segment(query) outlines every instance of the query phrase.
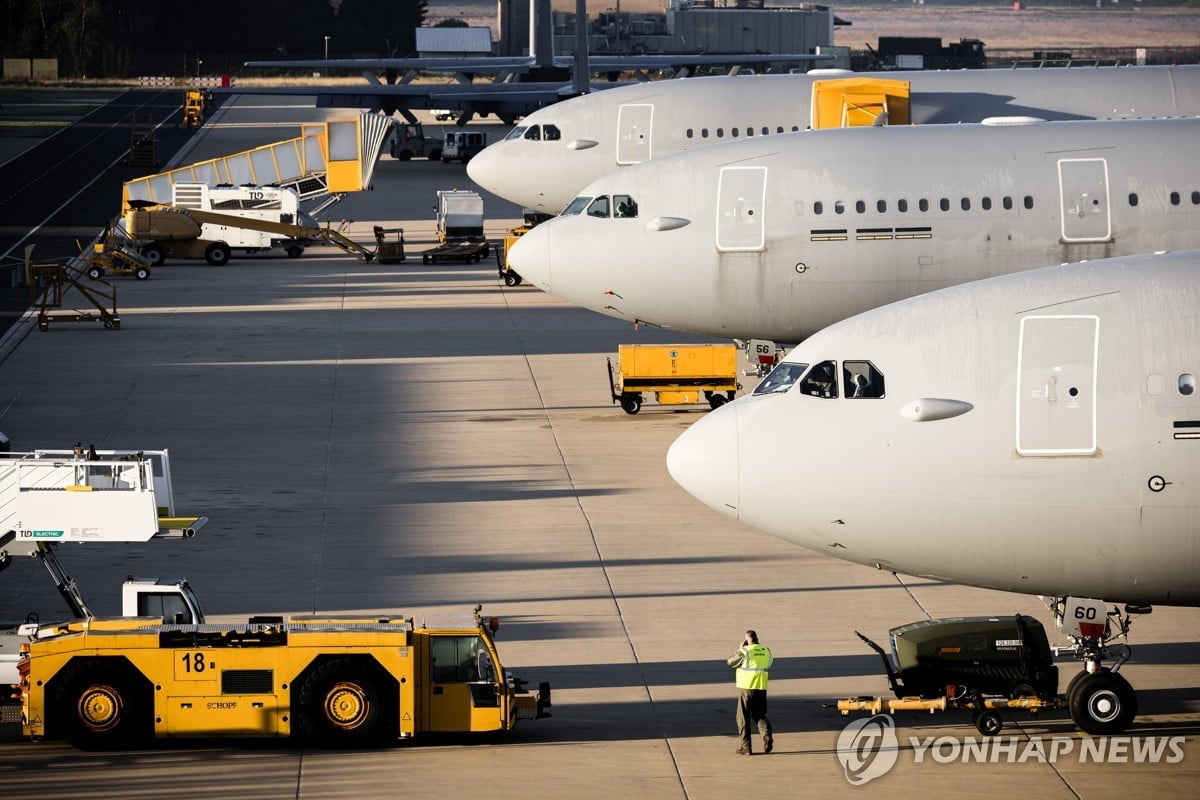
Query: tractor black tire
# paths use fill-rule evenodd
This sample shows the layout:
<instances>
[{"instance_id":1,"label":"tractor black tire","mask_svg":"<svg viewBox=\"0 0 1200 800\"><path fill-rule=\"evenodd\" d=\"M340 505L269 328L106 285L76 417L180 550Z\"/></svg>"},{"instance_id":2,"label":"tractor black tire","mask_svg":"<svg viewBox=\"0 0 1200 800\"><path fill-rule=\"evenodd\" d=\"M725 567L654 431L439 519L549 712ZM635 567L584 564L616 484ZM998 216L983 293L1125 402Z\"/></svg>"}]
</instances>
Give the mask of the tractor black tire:
<instances>
[{"instance_id":1,"label":"tractor black tire","mask_svg":"<svg viewBox=\"0 0 1200 800\"><path fill-rule=\"evenodd\" d=\"M149 243L141 248L141 253L150 263L152 267L160 266L165 262L166 254L164 248L160 245L156 243Z\"/></svg>"},{"instance_id":2,"label":"tractor black tire","mask_svg":"<svg viewBox=\"0 0 1200 800\"><path fill-rule=\"evenodd\" d=\"M150 276L150 270L148 267L140 266L134 270L134 275L137 280L147 280Z\"/></svg>"},{"instance_id":3,"label":"tractor black tire","mask_svg":"<svg viewBox=\"0 0 1200 800\"><path fill-rule=\"evenodd\" d=\"M380 740L390 725L388 721L394 709L385 708L394 692L387 691L387 679L376 665L353 659L340 658L331 660L319 666L308 675L299 689L299 706L295 721L299 736L305 741L322 743L334 746L355 746Z\"/></svg>"},{"instance_id":4,"label":"tractor black tire","mask_svg":"<svg viewBox=\"0 0 1200 800\"><path fill-rule=\"evenodd\" d=\"M304 247L297 245L290 245L285 248L286 257L293 258L298 258L304 253Z\"/></svg>"},{"instance_id":5,"label":"tractor black tire","mask_svg":"<svg viewBox=\"0 0 1200 800\"><path fill-rule=\"evenodd\" d=\"M1074 693L1068 703L1071 718L1080 729L1092 735L1109 735L1122 733L1131 724L1137 712L1137 702L1136 693L1124 677L1110 670L1093 673L1085 673L1074 688Z\"/></svg>"},{"instance_id":6,"label":"tractor black tire","mask_svg":"<svg viewBox=\"0 0 1200 800\"><path fill-rule=\"evenodd\" d=\"M141 745L152 736L153 698L148 686L128 662L105 659L77 662L67 667L61 677L56 679L49 706L60 721L66 740L82 749L112 749Z\"/></svg>"},{"instance_id":7,"label":"tractor black tire","mask_svg":"<svg viewBox=\"0 0 1200 800\"><path fill-rule=\"evenodd\" d=\"M636 415L640 410L642 403L642 398L638 395L632 394L622 395L621 402L621 407L628 415Z\"/></svg>"},{"instance_id":8,"label":"tractor black tire","mask_svg":"<svg viewBox=\"0 0 1200 800\"><path fill-rule=\"evenodd\" d=\"M214 242L207 247L205 253L205 259L208 264L214 266L224 266L230 260L231 252L229 246L222 242Z\"/></svg>"},{"instance_id":9,"label":"tractor black tire","mask_svg":"<svg viewBox=\"0 0 1200 800\"><path fill-rule=\"evenodd\" d=\"M86 273L89 278L93 280L98 280L102 278L105 273L104 269L98 266L93 265L88 268Z\"/></svg>"},{"instance_id":10,"label":"tractor black tire","mask_svg":"<svg viewBox=\"0 0 1200 800\"><path fill-rule=\"evenodd\" d=\"M442 154L442 150L439 148L433 148L429 153L427 157L429 161L434 161L441 160Z\"/></svg>"}]
</instances>

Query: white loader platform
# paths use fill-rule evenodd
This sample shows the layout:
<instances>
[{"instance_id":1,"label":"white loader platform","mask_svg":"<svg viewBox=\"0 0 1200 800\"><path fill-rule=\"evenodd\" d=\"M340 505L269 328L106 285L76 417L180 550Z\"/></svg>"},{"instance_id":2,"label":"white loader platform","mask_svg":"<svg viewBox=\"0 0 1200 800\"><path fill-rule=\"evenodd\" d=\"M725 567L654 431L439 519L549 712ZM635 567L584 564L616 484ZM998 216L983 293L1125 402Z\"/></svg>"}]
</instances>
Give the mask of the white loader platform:
<instances>
[{"instance_id":1,"label":"white loader platform","mask_svg":"<svg viewBox=\"0 0 1200 800\"><path fill-rule=\"evenodd\" d=\"M158 537L188 538L207 523L207 517L176 516L171 486L168 451L97 451L78 447L72 450L39 450L23 453L0 453L0 567L12 556L36 556L40 544L99 542L143 542Z\"/></svg>"}]
</instances>

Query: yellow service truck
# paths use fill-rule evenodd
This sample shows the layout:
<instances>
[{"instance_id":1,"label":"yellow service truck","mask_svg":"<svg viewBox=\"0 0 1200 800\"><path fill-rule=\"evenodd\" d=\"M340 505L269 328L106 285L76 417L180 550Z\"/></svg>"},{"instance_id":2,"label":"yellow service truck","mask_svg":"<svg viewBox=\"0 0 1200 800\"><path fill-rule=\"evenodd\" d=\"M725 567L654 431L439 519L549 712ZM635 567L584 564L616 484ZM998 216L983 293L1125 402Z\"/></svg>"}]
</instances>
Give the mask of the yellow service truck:
<instances>
[{"instance_id":1,"label":"yellow service truck","mask_svg":"<svg viewBox=\"0 0 1200 800\"><path fill-rule=\"evenodd\" d=\"M519 720L549 716L550 686L543 682L534 695L503 669L493 638L499 623L495 618L481 619L478 607L472 615L428 617L331 617L252 618L243 626L165 624L157 618L94 618L22 631L29 639L21 644L19 662L23 735L33 740L64 738L83 747L126 747L156 738L249 736L288 737L304 742L346 746L406 739L425 732L480 732L512 729Z\"/></svg>"},{"instance_id":2,"label":"yellow service truck","mask_svg":"<svg viewBox=\"0 0 1200 800\"><path fill-rule=\"evenodd\" d=\"M613 402L619 402L626 413L633 415L640 411L645 393L654 392L658 403L665 405L697 404L702 394L713 410L733 399L738 388L735 344L656 345L619 345L617 366L608 360L610 391Z\"/></svg>"}]
</instances>

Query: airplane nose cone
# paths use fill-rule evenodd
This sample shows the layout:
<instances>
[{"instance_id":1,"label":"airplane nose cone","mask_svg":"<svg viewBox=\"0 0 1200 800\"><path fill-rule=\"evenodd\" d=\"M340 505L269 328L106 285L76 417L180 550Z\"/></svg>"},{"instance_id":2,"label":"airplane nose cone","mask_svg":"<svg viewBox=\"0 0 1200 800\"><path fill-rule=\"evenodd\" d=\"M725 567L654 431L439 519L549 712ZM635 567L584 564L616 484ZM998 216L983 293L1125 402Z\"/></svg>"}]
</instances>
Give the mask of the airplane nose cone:
<instances>
[{"instance_id":1,"label":"airplane nose cone","mask_svg":"<svg viewBox=\"0 0 1200 800\"><path fill-rule=\"evenodd\" d=\"M736 519L739 505L739 452L737 403L732 403L711 412L694 424L675 440L667 452L667 470L679 485L703 503Z\"/></svg>"},{"instance_id":2,"label":"airplane nose cone","mask_svg":"<svg viewBox=\"0 0 1200 800\"><path fill-rule=\"evenodd\" d=\"M469 160L466 166L466 170L470 179L476 184L488 192L499 195L499 157L496 152L496 144L484 149Z\"/></svg>"},{"instance_id":3,"label":"airplane nose cone","mask_svg":"<svg viewBox=\"0 0 1200 800\"><path fill-rule=\"evenodd\" d=\"M526 281L551 294L551 261L550 236L546 229L550 227L554 221L548 221L521 236L507 255L507 267L514 271Z\"/></svg>"}]
</instances>

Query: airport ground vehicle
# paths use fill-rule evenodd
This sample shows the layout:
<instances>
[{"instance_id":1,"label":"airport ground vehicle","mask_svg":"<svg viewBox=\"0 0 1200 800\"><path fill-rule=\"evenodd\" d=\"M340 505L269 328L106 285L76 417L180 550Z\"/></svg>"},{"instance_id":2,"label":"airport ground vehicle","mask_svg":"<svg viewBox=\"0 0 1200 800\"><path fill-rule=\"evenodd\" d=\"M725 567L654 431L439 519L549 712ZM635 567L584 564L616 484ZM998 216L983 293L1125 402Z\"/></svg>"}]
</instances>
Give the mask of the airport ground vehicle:
<instances>
[{"instance_id":1,"label":"airport ground vehicle","mask_svg":"<svg viewBox=\"0 0 1200 800\"><path fill-rule=\"evenodd\" d=\"M630 415L639 413L646 392L653 392L660 405L697 404L702 394L713 410L733 399L738 388L736 362L737 347L732 344L668 345L619 345L617 366L608 358L610 392L613 402L619 402L623 410Z\"/></svg>"},{"instance_id":2,"label":"airport ground vehicle","mask_svg":"<svg viewBox=\"0 0 1200 800\"><path fill-rule=\"evenodd\" d=\"M499 274L507 286L512 287L520 285L524 278L515 270L509 267L507 261L507 255L512 246L526 233L534 227L544 221L554 216L526 208L523 211L523 225L508 229L501 246L496 247L496 257Z\"/></svg>"},{"instance_id":3,"label":"airport ground vehicle","mask_svg":"<svg viewBox=\"0 0 1200 800\"><path fill-rule=\"evenodd\" d=\"M207 91L202 89L189 89L184 91L184 101L181 125L188 129L197 129L203 124L203 118L207 103L211 100Z\"/></svg>"},{"instance_id":4,"label":"airport ground vehicle","mask_svg":"<svg viewBox=\"0 0 1200 800\"><path fill-rule=\"evenodd\" d=\"M139 252L129 240L117 234L111 226L107 226L101 240L93 244L91 252L84 256L84 271L91 280L98 280L110 273L117 275L131 275L138 280L144 280L150 277L152 264L148 258Z\"/></svg>"},{"instance_id":5,"label":"airport ground vehicle","mask_svg":"<svg viewBox=\"0 0 1200 800\"><path fill-rule=\"evenodd\" d=\"M389 152L392 157L401 161L408 161L415 157L423 157L432 161L441 160L443 151L443 140L426 138L422 122L404 123L394 125L389 141Z\"/></svg>"},{"instance_id":6,"label":"airport ground vehicle","mask_svg":"<svg viewBox=\"0 0 1200 800\"><path fill-rule=\"evenodd\" d=\"M976 617L923 620L889 630L890 654L859 632L858 636L881 656L894 698L858 697L839 700L835 705L844 716L854 711L882 712L970 710L977 730L985 736L996 736L1003 727L1001 709L1023 709L1034 715L1041 710L1067 708L1076 724L1083 730L1094 735L1120 734L1132 721L1137 711L1136 696L1126 680L1116 671L1105 668L1092 672L1082 671L1073 678L1064 696L1057 695L1059 676L1043 625L1032 617L1017 615L1010 617Z\"/></svg>"},{"instance_id":7,"label":"airport ground vehicle","mask_svg":"<svg viewBox=\"0 0 1200 800\"><path fill-rule=\"evenodd\" d=\"M488 255L490 244L484 235L484 215L482 198L477 192L466 190L438 190L437 195L437 237L440 244L422 253L423 263L442 261L464 261L468 263L477 262Z\"/></svg>"},{"instance_id":8,"label":"airport ground vehicle","mask_svg":"<svg viewBox=\"0 0 1200 800\"><path fill-rule=\"evenodd\" d=\"M489 138L487 132L471 130L456 130L446 132L441 158L443 162L459 161L464 164L484 149L489 144Z\"/></svg>"},{"instance_id":9,"label":"airport ground vehicle","mask_svg":"<svg viewBox=\"0 0 1200 800\"><path fill-rule=\"evenodd\" d=\"M140 243L141 253L155 266L162 265L168 256L179 258L204 258L209 264L219 266L227 262L234 250L250 254L281 247L290 257L299 257L314 237L308 230L316 225L302 226L297 193L289 189L268 186L210 187L207 183L173 183L171 209L214 213L224 219L201 220L198 214L189 218L177 214L165 215L152 204L133 202L124 214L124 227L130 237Z\"/></svg>"},{"instance_id":10,"label":"airport ground vehicle","mask_svg":"<svg viewBox=\"0 0 1200 800\"><path fill-rule=\"evenodd\" d=\"M471 616L418 618L405 616L252 618L244 625L229 627L163 624L160 619L95 619L70 622L47 631L27 631L33 638L21 647L22 731L33 740L63 737L81 746L126 746L153 738L197 736L270 736L341 745L362 744L407 738L426 732L480 732L512 729L519 720L548 717L550 686L543 682L534 696L503 670L493 638L500 622L480 617L478 606Z\"/></svg>"},{"instance_id":11,"label":"airport ground vehicle","mask_svg":"<svg viewBox=\"0 0 1200 800\"><path fill-rule=\"evenodd\" d=\"M64 571L55 550L63 544L105 544L142 542L158 538L189 539L208 522L206 517L180 516L175 512L168 451L97 450L76 445L72 450L37 450L25 453L0 452L0 573L12 565L15 556L35 557L42 563L74 619L93 617L74 580ZM202 623L204 618L198 601L186 580L137 579L129 577L122 586L122 613L127 616L154 615L177 623ZM31 630L0 624L0 688L18 685L18 644ZM10 692L0 691L0 716L16 721L17 709L9 700ZM25 623L38 619L30 613Z\"/></svg>"}]
</instances>

